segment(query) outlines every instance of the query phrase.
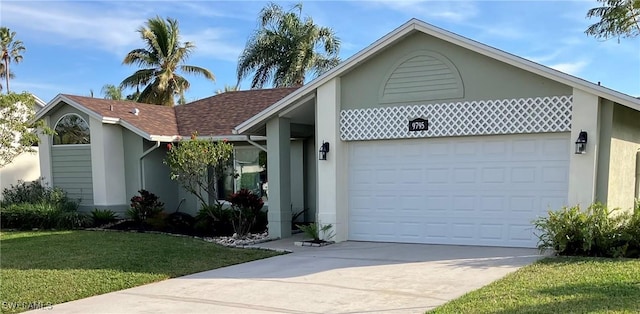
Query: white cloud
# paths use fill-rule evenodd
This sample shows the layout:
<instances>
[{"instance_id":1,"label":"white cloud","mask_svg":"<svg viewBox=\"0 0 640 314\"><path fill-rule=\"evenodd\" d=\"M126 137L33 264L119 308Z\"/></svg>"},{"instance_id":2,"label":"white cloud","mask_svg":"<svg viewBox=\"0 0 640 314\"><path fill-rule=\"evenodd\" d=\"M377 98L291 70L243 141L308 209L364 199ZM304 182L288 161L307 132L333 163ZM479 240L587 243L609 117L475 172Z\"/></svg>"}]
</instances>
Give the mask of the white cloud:
<instances>
[{"instance_id":1,"label":"white cloud","mask_svg":"<svg viewBox=\"0 0 640 314\"><path fill-rule=\"evenodd\" d=\"M550 65L549 66L550 68L573 75L578 75L590 62L586 60L577 60L579 61L570 62L558 63Z\"/></svg>"},{"instance_id":2,"label":"white cloud","mask_svg":"<svg viewBox=\"0 0 640 314\"><path fill-rule=\"evenodd\" d=\"M232 36L230 31L223 28L206 28L197 32L183 35L182 36L183 41L191 41L195 43L196 47L194 54L205 56L226 61L237 62L239 56L244 47L242 46L235 45L227 38Z\"/></svg>"},{"instance_id":3,"label":"white cloud","mask_svg":"<svg viewBox=\"0 0 640 314\"><path fill-rule=\"evenodd\" d=\"M3 24L18 25L22 28L37 32L36 36L44 41L53 41L64 44L94 45L101 49L120 54L139 39L135 31L145 20L119 12L114 16L109 16L99 10L89 10L80 3L73 3L65 4L50 2L5 2L2 6Z\"/></svg>"},{"instance_id":4,"label":"white cloud","mask_svg":"<svg viewBox=\"0 0 640 314\"><path fill-rule=\"evenodd\" d=\"M404 0L400 1L388 0L380 0L378 1L373 1L374 4L384 6L392 10L397 11L410 16L413 16L428 20L434 19L455 22L462 22L476 16L478 12L476 5L470 1L436 1L414 0Z\"/></svg>"}]
</instances>

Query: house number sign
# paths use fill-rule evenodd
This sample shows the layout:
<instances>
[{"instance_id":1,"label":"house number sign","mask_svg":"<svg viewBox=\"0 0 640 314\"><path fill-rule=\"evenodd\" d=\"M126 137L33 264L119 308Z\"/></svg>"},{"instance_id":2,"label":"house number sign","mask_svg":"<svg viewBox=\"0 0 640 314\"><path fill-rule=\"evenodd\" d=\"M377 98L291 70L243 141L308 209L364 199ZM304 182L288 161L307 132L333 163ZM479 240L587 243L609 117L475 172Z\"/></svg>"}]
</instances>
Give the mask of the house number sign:
<instances>
[{"instance_id":1,"label":"house number sign","mask_svg":"<svg viewBox=\"0 0 640 314\"><path fill-rule=\"evenodd\" d=\"M410 120L409 123L409 130L410 132L417 131L424 131L428 130L428 121L427 119L419 118L415 118L417 119Z\"/></svg>"}]
</instances>

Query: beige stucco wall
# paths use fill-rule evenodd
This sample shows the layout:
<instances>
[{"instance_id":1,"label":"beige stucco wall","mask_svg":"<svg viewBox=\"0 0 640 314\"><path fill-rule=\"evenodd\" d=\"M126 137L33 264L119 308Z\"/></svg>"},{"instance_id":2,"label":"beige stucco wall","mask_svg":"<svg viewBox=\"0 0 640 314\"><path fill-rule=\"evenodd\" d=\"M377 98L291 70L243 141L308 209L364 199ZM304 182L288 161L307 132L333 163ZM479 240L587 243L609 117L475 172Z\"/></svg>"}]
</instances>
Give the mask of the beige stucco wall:
<instances>
[{"instance_id":1,"label":"beige stucco wall","mask_svg":"<svg viewBox=\"0 0 640 314\"><path fill-rule=\"evenodd\" d=\"M349 109L366 108L374 106L393 106L394 104L381 104L379 100L379 92L386 77L399 60L418 51L424 50L434 52L444 56L456 66L461 76L464 87L464 96L460 98L450 99L421 100L421 103L435 103L455 101L503 99L546 96L571 95L573 91L570 87L481 55L466 49L422 33L417 33L409 36L341 77L341 97L342 109Z\"/></svg>"},{"instance_id":2,"label":"beige stucco wall","mask_svg":"<svg viewBox=\"0 0 640 314\"><path fill-rule=\"evenodd\" d=\"M11 186L17 184L19 180L25 182L37 180L40 176L40 165L38 153L38 148L36 148L36 153L23 153L14 158L11 163L1 168L0 169L0 191L2 191L6 188L10 188ZM2 199L2 195L0 193L0 199Z\"/></svg>"},{"instance_id":3,"label":"beige stucco wall","mask_svg":"<svg viewBox=\"0 0 640 314\"><path fill-rule=\"evenodd\" d=\"M636 187L637 183L636 172L636 157L640 148L640 112L618 104L613 106L613 120L611 136L611 149L609 167L609 178L607 203L610 208L619 207L624 209L633 208Z\"/></svg>"}]
</instances>

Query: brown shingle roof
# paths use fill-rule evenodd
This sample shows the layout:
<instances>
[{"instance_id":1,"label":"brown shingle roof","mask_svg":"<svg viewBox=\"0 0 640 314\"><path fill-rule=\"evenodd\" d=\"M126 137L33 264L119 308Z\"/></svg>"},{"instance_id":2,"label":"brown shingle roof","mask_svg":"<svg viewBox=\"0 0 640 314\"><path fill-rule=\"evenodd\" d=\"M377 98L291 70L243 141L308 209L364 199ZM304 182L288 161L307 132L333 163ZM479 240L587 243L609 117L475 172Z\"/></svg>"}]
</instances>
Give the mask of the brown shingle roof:
<instances>
[{"instance_id":1,"label":"brown shingle roof","mask_svg":"<svg viewBox=\"0 0 640 314\"><path fill-rule=\"evenodd\" d=\"M171 136L178 135L178 128L174 112L174 108L170 107L126 101L120 101L103 99L71 95L62 95L73 101L104 117L118 118L128 123L150 135L163 136ZM132 113L135 107L140 111L137 116Z\"/></svg>"},{"instance_id":2,"label":"brown shingle roof","mask_svg":"<svg viewBox=\"0 0 640 314\"><path fill-rule=\"evenodd\" d=\"M196 131L202 136L218 136L231 135L233 128L286 96L300 87L292 87L290 88L283 88L237 91L227 92L193 102L188 104L175 107L177 122L179 129L179 135L185 136L189 136Z\"/></svg>"}]
</instances>

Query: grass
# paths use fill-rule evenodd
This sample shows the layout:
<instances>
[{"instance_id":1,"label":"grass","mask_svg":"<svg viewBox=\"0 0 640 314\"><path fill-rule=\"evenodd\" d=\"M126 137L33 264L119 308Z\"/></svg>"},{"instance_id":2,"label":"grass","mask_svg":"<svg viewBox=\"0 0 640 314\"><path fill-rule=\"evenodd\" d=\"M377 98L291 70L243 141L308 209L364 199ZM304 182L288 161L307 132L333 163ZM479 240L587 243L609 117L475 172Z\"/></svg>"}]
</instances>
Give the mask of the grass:
<instances>
[{"instance_id":1,"label":"grass","mask_svg":"<svg viewBox=\"0 0 640 314\"><path fill-rule=\"evenodd\" d=\"M620 259L559 257L545 259L517 271L481 289L471 292L428 313L640 313L640 259Z\"/></svg>"},{"instance_id":2,"label":"grass","mask_svg":"<svg viewBox=\"0 0 640 314\"><path fill-rule=\"evenodd\" d=\"M279 253L261 250L232 249L195 239L157 234L122 232L61 231L57 232L0 232L0 300L2 304L1 313L13 313L28 309L29 304L34 306L56 304L189 274L278 255Z\"/></svg>"}]
</instances>

